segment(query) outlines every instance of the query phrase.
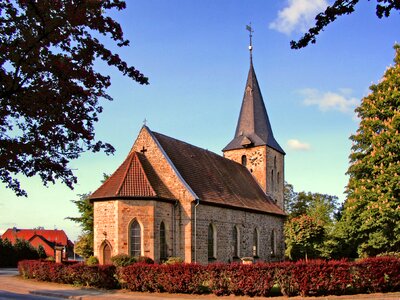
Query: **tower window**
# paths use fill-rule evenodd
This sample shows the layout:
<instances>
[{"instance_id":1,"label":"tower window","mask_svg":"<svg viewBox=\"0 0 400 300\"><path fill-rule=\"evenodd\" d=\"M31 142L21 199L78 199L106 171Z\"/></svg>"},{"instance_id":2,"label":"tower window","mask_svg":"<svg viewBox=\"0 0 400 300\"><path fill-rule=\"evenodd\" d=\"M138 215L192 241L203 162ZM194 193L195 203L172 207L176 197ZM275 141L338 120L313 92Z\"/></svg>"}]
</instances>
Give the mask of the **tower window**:
<instances>
[{"instance_id":1,"label":"tower window","mask_svg":"<svg viewBox=\"0 0 400 300\"><path fill-rule=\"evenodd\" d=\"M274 192L275 191L274 180L274 172L275 171L271 170L271 192Z\"/></svg>"},{"instance_id":2,"label":"tower window","mask_svg":"<svg viewBox=\"0 0 400 300\"><path fill-rule=\"evenodd\" d=\"M246 155L243 155L241 158L241 164L246 167L247 163L247 159Z\"/></svg>"}]
</instances>

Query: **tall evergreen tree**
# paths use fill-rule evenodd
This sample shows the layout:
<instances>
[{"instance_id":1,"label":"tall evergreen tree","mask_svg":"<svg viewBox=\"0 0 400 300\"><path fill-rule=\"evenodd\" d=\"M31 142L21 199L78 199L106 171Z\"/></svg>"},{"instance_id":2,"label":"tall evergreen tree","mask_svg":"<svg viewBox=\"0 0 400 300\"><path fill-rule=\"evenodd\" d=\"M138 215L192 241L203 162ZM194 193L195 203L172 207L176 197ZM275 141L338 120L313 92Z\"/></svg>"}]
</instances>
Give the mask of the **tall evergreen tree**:
<instances>
[{"instance_id":1,"label":"tall evergreen tree","mask_svg":"<svg viewBox=\"0 0 400 300\"><path fill-rule=\"evenodd\" d=\"M395 64L386 70L382 79L379 83L370 87L371 92L367 97L363 98L361 104L356 111L361 120L357 132L350 137L353 143L350 159L350 165L347 173L350 177L347 189L347 198L342 218L348 237L349 244L356 245L359 256L372 256L385 251L400 251L400 113L400 45L396 44L394 47L396 55L394 60Z\"/></svg>"}]
</instances>

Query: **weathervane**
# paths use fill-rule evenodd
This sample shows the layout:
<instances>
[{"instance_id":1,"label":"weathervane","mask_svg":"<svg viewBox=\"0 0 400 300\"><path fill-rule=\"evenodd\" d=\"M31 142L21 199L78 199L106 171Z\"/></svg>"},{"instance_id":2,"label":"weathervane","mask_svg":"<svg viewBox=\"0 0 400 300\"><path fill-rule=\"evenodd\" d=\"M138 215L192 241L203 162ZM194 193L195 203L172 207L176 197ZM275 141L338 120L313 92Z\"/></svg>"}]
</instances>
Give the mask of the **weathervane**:
<instances>
[{"instance_id":1,"label":"weathervane","mask_svg":"<svg viewBox=\"0 0 400 300\"><path fill-rule=\"evenodd\" d=\"M250 31L249 32L250 43L249 46L250 56L250 60L252 60L252 48L253 50L252 43L252 34L254 31L251 26L251 21L249 25L246 25L246 30Z\"/></svg>"},{"instance_id":2,"label":"weathervane","mask_svg":"<svg viewBox=\"0 0 400 300\"><path fill-rule=\"evenodd\" d=\"M145 117L145 119L143 121L144 126L146 126L148 121Z\"/></svg>"}]
</instances>

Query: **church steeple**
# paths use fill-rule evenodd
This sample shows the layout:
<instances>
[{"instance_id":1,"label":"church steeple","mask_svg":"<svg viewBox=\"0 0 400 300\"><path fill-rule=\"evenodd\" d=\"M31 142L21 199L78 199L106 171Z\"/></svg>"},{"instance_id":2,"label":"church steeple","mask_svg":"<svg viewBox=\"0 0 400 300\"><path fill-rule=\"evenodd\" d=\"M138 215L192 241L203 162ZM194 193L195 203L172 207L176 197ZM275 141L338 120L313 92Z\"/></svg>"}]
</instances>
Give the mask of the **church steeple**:
<instances>
[{"instance_id":1,"label":"church steeple","mask_svg":"<svg viewBox=\"0 0 400 300\"><path fill-rule=\"evenodd\" d=\"M266 194L270 195L279 207L283 208L284 182L284 159L285 153L274 137L272 129L255 72L253 64L252 52L253 50L251 37L253 32L251 26L245 27L250 33L250 65L241 108L234 138L222 151L225 158L230 159L245 166L252 174L255 179Z\"/></svg>"},{"instance_id":2,"label":"church steeple","mask_svg":"<svg viewBox=\"0 0 400 300\"><path fill-rule=\"evenodd\" d=\"M266 145L274 149L283 154L285 153L273 136L272 128L268 116L253 65L252 57L250 55L250 68L248 74L246 85L239 117L234 138L223 150L224 151L244 148L252 146L257 146Z\"/></svg>"}]
</instances>

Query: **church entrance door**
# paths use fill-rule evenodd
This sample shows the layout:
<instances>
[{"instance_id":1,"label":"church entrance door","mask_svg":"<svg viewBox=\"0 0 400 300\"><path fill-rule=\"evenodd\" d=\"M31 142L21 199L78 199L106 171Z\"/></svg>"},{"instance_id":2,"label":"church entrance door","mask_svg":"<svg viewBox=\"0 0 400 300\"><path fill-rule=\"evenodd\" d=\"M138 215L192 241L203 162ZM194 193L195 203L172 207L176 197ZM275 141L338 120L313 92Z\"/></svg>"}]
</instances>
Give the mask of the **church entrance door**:
<instances>
[{"instance_id":1,"label":"church entrance door","mask_svg":"<svg viewBox=\"0 0 400 300\"><path fill-rule=\"evenodd\" d=\"M109 264L113 263L111 261L111 247L107 244L105 244L103 250L103 264Z\"/></svg>"}]
</instances>

